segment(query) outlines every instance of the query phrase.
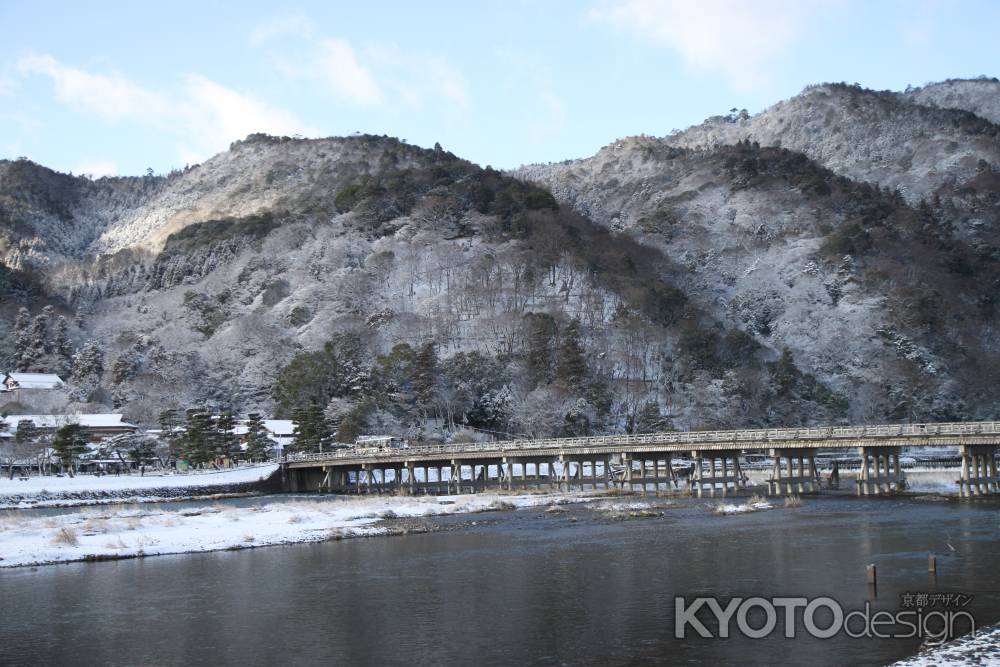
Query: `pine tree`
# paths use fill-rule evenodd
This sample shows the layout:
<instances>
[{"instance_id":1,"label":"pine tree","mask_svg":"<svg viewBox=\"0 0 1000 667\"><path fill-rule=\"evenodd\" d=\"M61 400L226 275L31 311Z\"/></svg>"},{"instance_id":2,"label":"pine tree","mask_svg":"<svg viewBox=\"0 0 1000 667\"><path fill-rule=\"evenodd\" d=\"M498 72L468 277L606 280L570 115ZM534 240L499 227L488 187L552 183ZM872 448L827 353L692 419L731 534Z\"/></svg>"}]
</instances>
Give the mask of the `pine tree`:
<instances>
[{"instance_id":1,"label":"pine tree","mask_svg":"<svg viewBox=\"0 0 1000 667\"><path fill-rule=\"evenodd\" d=\"M91 395L99 388L104 370L104 351L96 341L88 341L73 358L73 371L71 377L71 383L75 386L72 395L73 400L82 401L88 400Z\"/></svg>"},{"instance_id":2,"label":"pine tree","mask_svg":"<svg viewBox=\"0 0 1000 667\"><path fill-rule=\"evenodd\" d=\"M418 353L414 365L413 387L417 405L426 412L434 403L437 396L439 373L436 344L432 341L425 344Z\"/></svg>"},{"instance_id":3,"label":"pine tree","mask_svg":"<svg viewBox=\"0 0 1000 667\"><path fill-rule=\"evenodd\" d=\"M80 455L86 452L87 441L82 427L78 424L66 424L58 429L52 444L53 449L64 469L68 469L70 476L74 476L74 469L76 462Z\"/></svg>"},{"instance_id":4,"label":"pine tree","mask_svg":"<svg viewBox=\"0 0 1000 667\"><path fill-rule=\"evenodd\" d=\"M310 421L312 425L317 446L320 451L329 450L334 441L334 435L330 423L325 414L322 406L316 404L312 404L309 409Z\"/></svg>"},{"instance_id":5,"label":"pine tree","mask_svg":"<svg viewBox=\"0 0 1000 667\"><path fill-rule=\"evenodd\" d=\"M574 319L567 327L562 336L557 354L556 371L556 377L567 388L578 387L587 377L587 367L583 348L580 337L580 324L579 320Z\"/></svg>"},{"instance_id":6,"label":"pine tree","mask_svg":"<svg viewBox=\"0 0 1000 667\"><path fill-rule=\"evenodd\" d=\"M32 420L20 420L18 424L15 434L14 440L18 458L24 459L37 454L37 449L41 440L42 434ZM13 477L13 465L11 465L11 480Z\"/></svg>"},{"instance_id":7,"label":"pine tree","mask_svg":"<svg viewBox=\"0 0 1000 667\"><path fill-rule=\"evenodd\" d=\"M553 316L543 313L532 313L525 316L528 324L527 341L528 345L527 356L527 363L529 372L534 385L547 384L552 381L553 349L553 344L557 328Z\"/></svg>"},{"instance_id":8,"label":"pine tree","mask_svg":"<svg viewBox=\"0 0 1000 667\"><path fill-rule=\"evenodd\" d=\"M223 456L234 460L240 453L239 443L235 433L233 432L236 424L234 417L231 412L223 412L216 422L216 427L218 434L218 453Z\"/></svg>"},{"instance_id":9,"label":"pine tree","mask_svg":"<svg viewBox=\"0 0 1000 667\"><path fill-rule=\"evenodd\" d=\"M24 371L31 367L32 360L29 351L31 347L31 320L30 313L27 308L21 307L18 312L14 327L16 369Z\"/></svg>"},{"instance_id":10,"label":"pine tree","mask_svg":"<svg viewBox=\"0 0 1000 667\"><path fill-rule=\"evenodd\" d=\"M125 447L130 459L141 466L147 461L155 457L154 444L149 438L143 435L136 433L126 440Z\"/></svg>"},{"instance_id":11,"label":"pine tree","mask_svg":"<svg viewBox=\"0 0 1000 667\"><path fill-rule=\"evenodd\" d=\"M32 321L30 333L29 347L27 354L30 359L29 370L34 371L45 370L39 364L43 364L49 344L48 339L49 317L50 307L47 306L42 313L36 316Z\"/></svg>"},{"instance_id":12,"label":"pine tree","mask_svg":"<svg viewBox=\"0 0 1000 667\"><path fill-rule=\"evenodd\" d=\"M645 404L637 415L636 419L634 432L639 434L663 432L674 430L670 419L661 413L659 406L656 402L650 401Z\"/></svg>"},{"instance_id":13,"label":"pine tree","mask_svg":"<svg viewBox=\"0 0 1000 667\"><path fill-rule=\"evenodd\" d=\"M318 452L329 448L333 441L333 434L329 423L325 416L322 407L317 404L312 404L308 407L297 409L294 413L295 429L293 433L295 438L294 449L299 452Z\"/></svg>"},{"instance_id":14,"label":"pine tree","mask_svg":"<svg viewBox=\"0 0 1000 667\"><path fill-rule=\"evenodd\" d=\"M39 438L40 434L36 424L31 420L20 420L15 433L15 442L19 444L27 444L35 442Z\"/></svg>"},{"instance_id":15,"label":"pine tree","mask_svg":"<svg viewBox=\"0 0 1000 667\"><path fill-rule=\"evenodd\" d=\"M293 418L295 426L293 431L294 443L293 447L296 452L311 452L318 451L318 444L316 441L315 429L312 421L312 416L309 410L305 408L297 408L293 414Z\"/></svg>"},{"instance_id":16,"label":"pine tree","mask_svg":"<svg viewBox=\"0 0 1000 667\"><path fill-rule=\"evenodd\" d=\"M161 412L159 416L159 423L161 431L161 437L167 444L169 456L173 458L178 458L183 454L184 440L183 433L178 431L185 424L177 409L168 409Z\"/></svg>"},{"instance_id":17,"label":"pine tree","mask_svg":"<svg viewBox=\"0 0 1000 667\"><path fill-rule=\"evenodd\" d=\"M210 432L212 428L210 415L202 409L188 409L186 413L186 421L183 439L183 451L190 464L197 466L211 461L212 457Z\"/></svg>"},{"instance_id":18,"label":"pine tree","mask_svg":"<svg viewBox=\"0 0 1000 667\"><path fill-rule=\"evenodd\" d=\"M268 459L269 450L275 444L268 436L263 417L258 413L252 413L248 415L247 426L247 443L246 456L249 461L263 461Z\"/></svg>"},{"instance_id":19,"label":"pine tree","mask_svg":"<svg viewBox=\"0 0 1000 667\"><path fill-rule=\"evenodd\" d=\"M60 316L56 321L54 328L51 344L52 351L58 358L58 371L64 378L71 368L72 360L72 348L68 332L68 322L64 316Z\"/></svg>"}]
</instances>

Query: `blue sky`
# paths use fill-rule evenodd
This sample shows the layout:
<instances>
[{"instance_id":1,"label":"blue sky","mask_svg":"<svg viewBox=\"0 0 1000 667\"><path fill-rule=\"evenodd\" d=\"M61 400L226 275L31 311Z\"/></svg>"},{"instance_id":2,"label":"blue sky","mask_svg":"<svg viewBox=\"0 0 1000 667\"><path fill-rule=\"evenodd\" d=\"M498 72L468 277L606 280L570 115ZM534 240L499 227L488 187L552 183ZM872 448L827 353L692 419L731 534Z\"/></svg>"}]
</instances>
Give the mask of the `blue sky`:
<instances>
[{"instance_id":1,"label":"blue sky","mask_svg":"<svg viewBox=\"0 0 1000 667\"><path fill-rule=\"evenodd\" d=\"M439 143L460 156L502 168L589 155L618 137L644 133L659 136L736 107L756 112L819 81L848 81L879 89L899 89L949 77L996 76L1000 55L1000 2L669 0L346 2L56 2L0 0L0 157L25 156L58 170L89 174L159 172L203 160L253 131L323 137L363 132L394 135L420 145Z\"/></svg>"}]
</instances>

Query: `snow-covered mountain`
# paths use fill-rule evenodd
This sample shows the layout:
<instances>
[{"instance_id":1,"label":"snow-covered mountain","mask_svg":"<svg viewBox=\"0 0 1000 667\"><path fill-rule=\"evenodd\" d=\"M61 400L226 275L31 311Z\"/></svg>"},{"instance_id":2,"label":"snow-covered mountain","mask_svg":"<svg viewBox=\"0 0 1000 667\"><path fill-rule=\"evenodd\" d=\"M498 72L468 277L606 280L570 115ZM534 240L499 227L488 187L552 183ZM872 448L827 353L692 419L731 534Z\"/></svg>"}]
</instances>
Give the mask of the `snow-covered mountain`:
<instances>
[{"instance_id":1,"label":"snow-covered mountain","mask_svg":"<svg viewBox=\"0 0 1000 667\"><path fill-rule=\"evenodd\" d=\"M76 345L92 338L105 354L99 380L84 389L90 400L120 407L132 419L153 421L161 409L196 405L288 412L298 402L319 400L335 421L353 420L362 428L417 432L450 423L517 433L568 433L635 428L994 417L999 401L985 390L1000 372L996 301L1000 188L1000 85L994 80L947 81L902 93L875 92L841 84L816 86L757 115L732 114L666 137L620 139L591 158L523 168L507 175L477 167L446 152L373 136L304 140L253 135L203 164L166 176L90 179L59 174L24 160L0 163L0 368L26 361L10 330L20 305L37 315L45 304L68 316Z\"/></svg>"}]
</instances>

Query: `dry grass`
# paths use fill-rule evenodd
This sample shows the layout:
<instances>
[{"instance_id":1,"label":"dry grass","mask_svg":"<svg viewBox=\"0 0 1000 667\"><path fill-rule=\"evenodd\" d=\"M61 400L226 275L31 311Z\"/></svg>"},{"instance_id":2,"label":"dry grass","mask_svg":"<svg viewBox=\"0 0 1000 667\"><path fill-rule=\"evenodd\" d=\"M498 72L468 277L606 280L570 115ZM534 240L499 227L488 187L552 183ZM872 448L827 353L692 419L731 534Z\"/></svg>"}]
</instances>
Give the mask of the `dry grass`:
<instances>
[{"instance_id":1,"label":"dry grass","mask_svg":"<svg viewBox=\"0 0 1000 667\"><path fill-rule=\"evenodd\" d=\"M107 533L109 529L107 520L99 518L86 520L82 526L82 530L86 533L94 534L99 533Z\"/></svg>"},{"instance_id":2,"label":"dry grass","mask_svg":"<svg viewBox=\"0 0 1000 667\"><path fill-rule=\"evenodd\" d=\"M56 545L69 546L78 546L79 542L77 533L72 527L63 527L57 530L52 539L52 543Z\"/></svg>"},{"instance_id":3,"label":"dry grass","mask_svg":"<svg viewBox=\"0 0 1000 667\"><path fill-rule=\"evenodd\" d=\"M121 538L120 536L116 536L115 540L107 542L104 546L109 549L125 549L128 547Z\"/></svg>"},{"instance_id":4,"label":"dry grass","mask_svg":"<svg viewBox=\"0 0 1000 667\"><path fill-rule=\"evenodd\" d=\"M293 515L289 517L288 522L290 524L297 524L302 522L304 518L300 515Z\"/></svg>"},{"instance_id":5,"label":"dry grass","mask_svg":"<svg viewBox=\"0 0 1000 667\"><path fill-rule=\"evenodd\" d=\"M505 501L497 500L490 503L483 511L508 511L515 510L517 506L512 503Z\"/></svg>"},{"instance_id":6,"label":"dry grass","mask_svg":"<svg viewBox=\"0 0 1000 667\"><path fill-rule=\"evenodd\" d=\"M137 517L129 517L125 523L127 530L135 530L140 527L142 523L141 518Z\"/></svg>"},{"instance_id":7,"label":"dry grass","mask_svg":"<svg viewBox=\"0 0 1000 667\"><path fill-rule=\"evenodd\" d=\"M249 533L247 533L243 535L243 541L247 543L253 543L256 539L254 535Z\"/></svg>"},{"instance_id":8,"label":"dry grass","mask_svg":"<svg viewBox=\"0 0 1000 667\"><path fill-rule=\"evenodd\" d=\"M765 503L768 502L767 498L758 494L753 494L747 501L747 505L753 505L761 503Z\"/></svg>"},{"instance_id":9,"label":"dry grass","mask_svg":"<svg viewBox=\"0 0 1000 667\"><path fill-rule=\"evenodd\" d=\"M797 508L802 506L802 501L800 497L796 495L785 497L784 504L784 508Z\"/></svg>"}]
</instances>

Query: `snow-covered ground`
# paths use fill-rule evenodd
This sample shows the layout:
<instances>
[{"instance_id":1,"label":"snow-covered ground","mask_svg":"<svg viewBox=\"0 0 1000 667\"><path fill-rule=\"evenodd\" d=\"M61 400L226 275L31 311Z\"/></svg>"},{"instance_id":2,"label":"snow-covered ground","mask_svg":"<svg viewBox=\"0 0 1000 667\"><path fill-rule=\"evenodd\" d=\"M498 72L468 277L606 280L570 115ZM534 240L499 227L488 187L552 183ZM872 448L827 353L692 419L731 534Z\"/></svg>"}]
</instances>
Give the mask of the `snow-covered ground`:
<instances>
[{"instance_id":1,"label":"snow-covered ground","mask_svg":"<svg viewBox=\"0 0 1000 667\"><path fill-rule=\"evenodd\" d=\"M736 514L768 510L772 509L776 506L766 501L749 501L743 504L721 504L715 507L715 513L723 515Z\"/></svg>"},{"instance_id":2,"label":"snow-covered ground","mask_svg":"<svg viewBox=\"0 0 1000 667\"><path fill-rule=\"evenodd\" d=\"M992 665L1000 665L1000 625L978 630L975 636L966 636L921 653L914 657L893 663L892 667L948 667Z\"/></svg>"},{"instance_id":3,"label":"snow-covered ground","mask_svg":"<svg viewBox=\"0 0 1000 667\"><path fill-rule=\"evenodd\" d=\"M136 502L168 498L175 499L185 496L186 490L197 496L197 491L208 488L218 488L253 483L269 478L277 469L277 464L263 464L218 471L205 471L180 474L168 474L148 473L143 476L136 474L116 476L112 475L78 475L74 477L34 476L22 481L16 476L12 481L5 476L0 479L0 508L34 507L72 503L77 504L94 504L102 502Z\"/></svg>"},{"instance_id":4,"label":"snow-covered ground","mask_svg":"<svg viewBox=\"0 0 1000 667\"><path fill-rule=\"evenodd\" d=\"M551 494L519 495L478 494L444 497L407 498L403 497L374 497L309 499L264 503L250 507L236 507L217 503L174 510L162 504L135 509L111 506L90 508L76 513L54 516L0 515L0 567L46 564L81 560L210 551L294 543L323 541L331 539L380 534L389 529L374 525L382 519L432 516L538 506L592 500L593 496L578 494Z\"/></svg>"}]
</instances>

